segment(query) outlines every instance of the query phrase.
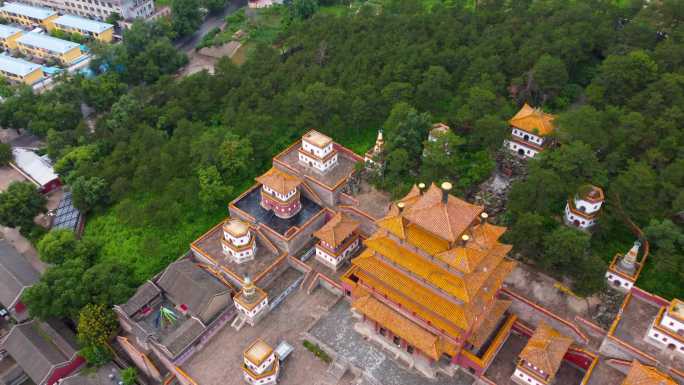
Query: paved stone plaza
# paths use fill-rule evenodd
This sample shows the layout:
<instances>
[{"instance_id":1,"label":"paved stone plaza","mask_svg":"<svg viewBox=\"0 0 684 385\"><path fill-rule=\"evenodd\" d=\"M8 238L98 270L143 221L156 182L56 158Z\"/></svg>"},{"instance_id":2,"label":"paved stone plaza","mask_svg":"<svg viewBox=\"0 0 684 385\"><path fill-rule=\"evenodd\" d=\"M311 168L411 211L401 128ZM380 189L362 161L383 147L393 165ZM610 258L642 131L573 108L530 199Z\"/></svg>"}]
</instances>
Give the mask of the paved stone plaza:
<instances>
[{"instance_id":1,"label":"paved stone plaza","mask_svg":"<svg viewBox=\"0 0 684 385\"><path fill-rule=\"evenodd\" d=\"M440 375L437 379L432 380L422 376L415 371L402 366L400 362L393 359L391 355L368 341L361 335L354 330L354 323L359 322L352 317L349 305L346 301L341 300L310 329L309 333L319 341L336 352L342 358L347 361L353 366L363 371L380 384L385 385L471 385L475 381L472 377L461 371L457 371L453 378Z\"/></svg>"}]
</instances>

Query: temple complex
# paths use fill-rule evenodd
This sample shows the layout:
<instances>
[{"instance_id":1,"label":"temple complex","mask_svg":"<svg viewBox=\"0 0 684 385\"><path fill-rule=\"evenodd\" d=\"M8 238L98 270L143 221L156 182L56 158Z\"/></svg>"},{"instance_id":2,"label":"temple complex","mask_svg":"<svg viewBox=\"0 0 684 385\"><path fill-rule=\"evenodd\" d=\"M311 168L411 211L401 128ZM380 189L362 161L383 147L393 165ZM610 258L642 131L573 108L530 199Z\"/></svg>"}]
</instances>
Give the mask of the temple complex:
<instances>
[{"instance_id":1,"label":"temple complex","mask_svg":"<svg viewBox=\"0 0 684 385\"><path fill-rule=\"evenodd\" d=\"M553 383L556 374L573 340L565 336L542 321L537 327L534 333L520 354L516 369L512 377L515 382L522 385L545 385Z\"/></svg>"},{"instance_id":2,"label":"temple complex","mask_svg":"<svg viewBox=\"0 0 684 385\"><path fill-rule=\"evenodd\" d=\"M245 351L243 355L243 375L246 382L250 384L259 385L271 385L277 383L280 367L279 359L277 354L270 345L261 339L256 339Z\"/></svg>"},{"instance_id":3,"label":"temple complex","mask_svg":"<svg viewBox=\"0 0 684 385\"><path fill-rule=\"evenodd\" d=\"M583 185L579 190L577 194L569 199L566 205L564 213L564 218L566 223L583 230L589 229L597 223L605 198L603 190L599 187L591 185Z\"/></svg>"},{"instance_id":4,"label":"temple complex","mask_svg":"<svg viewBox=\"0 0 684 385\"><path fill-rule=\"evenodd\" d=\"M352 266L342 279L346 295L351 297L352 306L377 333L408 353L430 365L440 362L467 367L473 374L479 374L488 364L492 356L491 351L496 351L509 331L514 318L506 312L511 302L497 296L504 279L516 264L505 258L511 247L497 242L506 229L487 223L483 207L470 204L450 194L451 184L446 182L440 188L433 184L426 190L416 186L403 198L391 207L389 215L377 221L379 229L364 242L366 249L352 261Z\"/></svg>"},{"instance_id":5,"label":"temple complex","mask_svg":"<svg viewBox=\"0 0 684 385\"><path fill-rule=\"evenodd\" d=\"M504 143L511 151L526 158L532 158L551 144L549 137L555 130L554 120L556 116L545 113L540 109L534 108L525 103L516 115L508 121L511 127L511 138Z\"/></svg>"},{"instance_id":6,"label":"temple complex","mask_svg":"<svg viewBox=\"0 0 684 385\"><path fill-rule=\"evenodd\" d=\"M674 354L678 354L684 358L684 302L678 299L674 299L666 306L662 306L657 315L648 332L648 342L660 347L668 350Z\"/></svg>"},{"instance_id":7,"label":"temple complex","mask_svg":"<svg viewBox=\"0 0 684 385\"><path fill-rule=\"evenodd\" d=\"M323 227L315 232L314 236L320 240L316 245L315 257L322 263L327 265L336 270L359 247L359 233L358 235L359 222L342 213L337 213L334 217L327 222Z\"/></svg>"}]
</instances>

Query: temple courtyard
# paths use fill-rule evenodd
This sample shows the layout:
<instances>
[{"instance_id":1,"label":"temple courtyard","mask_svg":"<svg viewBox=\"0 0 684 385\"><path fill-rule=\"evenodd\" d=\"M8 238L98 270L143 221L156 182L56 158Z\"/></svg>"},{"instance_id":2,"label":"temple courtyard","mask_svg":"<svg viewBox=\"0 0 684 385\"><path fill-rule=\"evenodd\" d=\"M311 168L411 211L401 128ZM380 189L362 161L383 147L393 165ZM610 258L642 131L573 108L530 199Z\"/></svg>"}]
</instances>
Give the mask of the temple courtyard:
<instances>
[{"instance_id":1,"label":"temple courtyard","mask_svg":"<svg viewBox=\"0 0 684 385\"><path fill-rule=\"evenodd\" d=\"M325 290L318 289L309 296L304 290L295 290L285 301L272 311L254 327L246 325L238 332L228 324L201 350L182 365L182 369L200 385L243 385L244 381L241 368L244 350L257 338L261 338L274 347L283 340L293 346L294 350L283 362L279 384L287 385L314 384L325 376L328 364L317 358L302 346L304 331L338 301L338 297ZM339 385L351 385L351 377L347 377Z\"/></svg>"}]
</instances>

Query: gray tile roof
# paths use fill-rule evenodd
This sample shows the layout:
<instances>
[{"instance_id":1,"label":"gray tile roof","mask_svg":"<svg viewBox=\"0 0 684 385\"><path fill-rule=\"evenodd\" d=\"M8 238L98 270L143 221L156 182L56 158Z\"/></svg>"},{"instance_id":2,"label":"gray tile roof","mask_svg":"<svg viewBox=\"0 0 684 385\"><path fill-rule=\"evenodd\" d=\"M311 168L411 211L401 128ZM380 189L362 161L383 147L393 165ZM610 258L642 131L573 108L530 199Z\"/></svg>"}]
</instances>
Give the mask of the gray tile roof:
<instances>
[{"instance_id":1,"label":"gray tile roof","mask_svg":"<svg viewBox=\"0 0 684 385\"><path fill-rule=\"evenodd\" d=\"M194 318L190 317L184 321L181 325L163 338L160 342L163 345L169 350L173 357L177 356L199 336L205 329L201 322Z\"/></svg>"},{"instance_id":2,"label":"gray tile roof","mask_svg":"<svg viewBox=\"0 0 684 385\"><path fill-rule=\"evenodd\" d=\"M230 291L230 289L220 282L214 277L191 261L187 259L184 259L173 263L165 270L157 281L157 285L162 288L167 296L177 305L185 304L191 313L201 317L201 316L210 304L210 301L216 296ZM207 324L209 320L202 319Z\"/></svg>"},{"instance_id":3,"label":"gray tile roof","mask_svg":"<svg viewBox=\"0 0 684 385\"><path fill-rule=\"evenodd\" d=\"M125 312L127 316L131 317L145 305L151 301L161 293L161 290L155 284L150 281L148 281L138 288L136 292L126 303L121 305L120 308Z\"/></svg>"},{"instance_id":4,"label":"gray tile roof","mask_svg":"<svg viewBox=\"0 0 684 385\"><path fill-rule=\"evenodd\" d=\"M70 361L76 353L75 339L72 333L64 327L58 326L59 332L49 324L33 320L29 322L14 326L8 334L4 342L4 347L11 356L24 371L36 384L41 385L56 366Z\"/></svg>"},{"instance_id":5,"label":"gray tile roof","mask_svg":"<svg viewBox=\"0 0 684 385\"><path fill-rule=\"evenodd\" d=\"M24 289L31 286L39 280L40 276L38 272L33 267L15 248L4 240L0 238L0 304L11 308L18 300L21 294Z\"/></svg>"}]
</instances>

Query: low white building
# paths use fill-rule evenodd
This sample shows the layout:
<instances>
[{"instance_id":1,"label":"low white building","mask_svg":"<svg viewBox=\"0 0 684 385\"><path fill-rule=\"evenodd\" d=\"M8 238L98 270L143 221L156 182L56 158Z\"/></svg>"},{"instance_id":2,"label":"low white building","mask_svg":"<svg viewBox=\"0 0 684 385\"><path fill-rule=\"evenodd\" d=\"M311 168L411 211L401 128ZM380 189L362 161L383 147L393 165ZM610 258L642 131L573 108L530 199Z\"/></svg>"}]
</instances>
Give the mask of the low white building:
<instances>
[{"instance_id":1,"label":"low white building","mask_svg":"<svg viewBox=\"0 0 684 385\"><path fill-rule=\"evenodd\" d=\"M316 171L322 173L326 173L337 165L338 155L331 138L312 129L302 137L302 145L299 151L299 162L310 167Z\"/></svg>"},{"instance_id":2,"label":"low white building","mask_svg":"<svg viewBox=\"0 0 684 385\"><path fill-rule=\"evenodd\" d=\"M599 187L591 185L586 185L581 187L579 192L567 202L565 209L564 216L566 224L585 230L594 226L598 221L603 203L605 199L603 190Z\"/></svg>"},{"instance_id":3,"label":"low white building","mask_svg":"<svg viewBox=\"0 0 684 385\"><path fill-rule=\"evenodd\" d=\"M37 186L42 193L46 194L55 189L60 187L61 183L59 177L54 171L52 162L47 155L40 156L31 149L14 147L12 150L14 159L11 166L22 174L26 178Z\"/></svg>"},{"instance_id":4,"label":"low white building","mask_svg":"<svg viewBox=\"0 0 684 385\"><path fill-rule=\"evenodd\" d=\"M647 339L651 344L678 354L684 357L684 302L678 299L673 299L669 305L661 308L656 318L650 326Z\"/></svg>"},{"instance_id":5,"label":"low white building","mask_svg":"<svg viewBox=\"0 0 684 385\"><path fill-rule=\"evenodd\" d=\"M259 338L250 345L245 351L243 355L243 376L245 381L250 384L257 385L271 385L277 383L280 368L280 364L278 354L266 342Z\"/></svg>"},{"instance_id":6,"label":"low white building","mask_svg":"<svg viewBox=\"0 0 684 385\"><path fill-rule=\"evenodd\" d=\"M338 212L322 227L313 234L320 240L315 247L315 258L320 262L336 271L358 248L360 243L358 232L359 223L346 215Z\"/></svg>"},{"instance_id":7,"label":"low white building","mask_svg":"<svg viewBox=\"0 0 684 385\"><path fill-rule=\"evenodd\" d=\"M554 120L556 116L545 113L540 109L534 108L525 103L519 112L512 118L508 121L511 127L511 138L505 141L505 146L511 151L525 158L532 158L545 149L551 142L549 137L555 130Z\"/></svg>"},{"instance_id":8,"label":"low white building","mask_svg":"<svg viewBox=\"0 0 684 385\"><path fill-rule=\"evenodd\" d=\"M233 298L236 308L245 320L250 326L254 326L270 309L267 293L255 285L248 276L244 281L241 291Z\"/></svg>"},{"instance_id":9,"label":"low white building","mask_svg":"<svg viewBox=\"0 0 684 385\"><path fill-rule=\"evenodd\" d=\"M222 248L225 255L234 262L240 264L254 259L256 252L256 240L250 229L248 224L238 219L228 219L223 225L223 229Z\"/></svg>"},{"instance_id":10,"label":"low white building","mask_svg":"<svg viewBox=\"0 0 684 385\"><path fill-rule=\"evenodd\" d=\"M641 245L641 241L636 241L628 253L624 255L618 254L615 255L605 275L609 285L611 287L622 292L627 292L631 290L637 279L641 269L641 263L637 262L639 249Z\"/></svg>"}]
</instances>

